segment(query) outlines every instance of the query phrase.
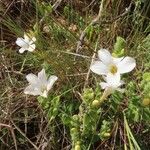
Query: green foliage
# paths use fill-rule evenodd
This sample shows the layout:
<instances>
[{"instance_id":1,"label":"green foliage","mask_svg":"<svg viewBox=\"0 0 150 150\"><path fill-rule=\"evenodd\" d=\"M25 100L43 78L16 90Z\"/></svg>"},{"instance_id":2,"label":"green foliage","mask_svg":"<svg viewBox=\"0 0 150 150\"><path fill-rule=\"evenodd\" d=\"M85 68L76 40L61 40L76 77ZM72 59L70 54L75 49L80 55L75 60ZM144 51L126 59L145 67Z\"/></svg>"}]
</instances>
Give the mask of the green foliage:
<instances>
[{"instance_id":1,"label":"green foliage","mask_svg":"<svg viewBox=\"0 0 150 150\"><path fill-rule=\"evenodd\" d=\"M89 89L85 89L83 95L83 99L84 103L88 104L87 105L91 104L91 103L94 99L94 92L92 88L87 88Z\"/></svg>"},{"instance_id":2,"label":"green foliage","mask_svg":"<svg viewBox=\"0 0 150 150\"><path fill-rule=\"evenodd\" d=\"M42 106L43 110L45 110L46 113L50 121L52 121L54 119L56 119L54 118L58 115L60 104L60 97L59 96L52 98L53 97L44 98L40 96L39 98L38 96L38 101L41 106Z\"/></svg>"},{"instance_id":3,"label":"green foliage","mask_svg":"<svg viewBox=\"0 0 150 150\"><path fill-rule=\"evenodd\" d=\"M109 102L109 103L112 110L112 114L114 112L115 114L118 109L118 105L119 106L123 103L123 99L124 95L123 94L116 91L116 92L113 93L110 99L112 100Z\"/></svg>"},{"instance_id":4,"label":"green foliage","mask_svg":"<svg viewBox=\"0 0 150 150\"><path fill-rule=\"evenodd\" d=\"M141 49L150 50L150 34L146 36L139 45L138 47L139 51Z\"/></svg>"},{"instance_id":5,"label":"green foliage","mask_svg":"<svg viewBox=\"0 0 150 150\"><path fill-rule=\"evenodd\" d=\"M83 136L88 136L92 133L90 132L95 133L96 131L97 123L99 122L97 122L99 119L101 110L99 109L97 109L93 108L92 110L92 108L88 110L87 111L83 116L83 131L82 132Z\"/></svg>"},{"instance_id":6,"label":"green foliage","mask_svg":"<svg viewBox=\"0 0 150 150\"><path fill-rule=\"evenodd\" d=\"M88 89L85 89L82 95L83 102L81 104L79 108L79 112L78 115L76 115L72 116L70 132L71 132L72 141L73 149L77 147L78 147L79 143L78 145L77 142L81 142L80 143L81 148L86 149L89 145L89 143L92 144L97 140L98 140L98 133L96 132L98 123L99 123L100 116L101 112L101 108L93 106L92 103L94 100L95 95L94 97L95 92L90 88L86 88ZM91 140L91 136L92 134L92 138Z\"/></svg>"},{"instance_id":7,"label":"green foliage","mask_svg":"<svg viewBox=\"0 0 150 150\"><path fill-rule=\"evenodd\" d=\"M149 72L150 66L150 60L149 62L150 58L150 34L148 34L140 43L137 48L138 52L141 54L140 57L144 58L144 64L145 70L148 70Z\"/></svg>"},{"instance_id":8,"label":"green foliage","mask_svg":"<svg viewBox=\"0 0 150 150\"><path fill-rule=\"evenodd\" d=\"M116 43L114 45L113 56L118 57L124 56L124 50L126 45L126 41L121 37L118 36L116 40Z\"/></svg>"},{"instance_id":9,"label":"green foliage","mask_svg":"<svg viewBox=\"0 0 150 150\"><path fill-rule=\"evenodd\" d=\"M100 34L101 29L98 25L96 26L89 25L86 30L86 32L87 36L86 34L87 39L91 42L93 42L97 39L99 32Z\"/></svg>"},{"instance_id":10,"label":"green foliage","mask_svg":"<svg viewBox=\"0 0 150 150\"><path fill-rule=\"evenodd\" d=\"M143 80L141 81L141 85L143 89L143 93L145 98L150 98L150 72L147 72L143 74Z\"/></svg>"},{"instance_id":11,"label":"green foliage","mask_svg":"<svg viewBox=\"0 0 150 150\"><path fill-rule=\"evenodd\" d=\"M129 148L132 149L141 150L139 146L132 133L127 121L125 114L124 115L124 125L126 132L129 143ZM126 144L125 145L126 147Z\"/></svg>"},{"instance_id":12,"label":"green foliage","mask_svg":"<svg viewBox=\"0 0 150 150\"><path fill-rule=\"evenodd\" d=\"M42 66L42 69L43 67L46 71L46 74L50 75L49 76L53 74L54 74L54 73L51 66L45 61L41 66Z\"/></svg>"},{"instance_id":13,"label":"green foliage","mask_svg":"<svg viewBox=\"0 0 150 150\"><path fill-rule=\"evenodd\" d=\"M127 119L128 117L129 121L134 122L138 122L143 121L148 122L146 121L150 120L150 112L148 107L143 107L142 102L142 97L137 95L136 90L136 85L132 82L131 81L128 85L127 89L128 93L127 93L129 101L128 102L128 108L126 109Z\"/></svg>"},{"instance_id":14,"label":"green foliage","mask_svg":"<svg viewBox=\"0 0 150 150\"><path fill-rule=\"evenodd\" d=\"M22 36L23 30L19 24L14 21L11 17L7 16L7 19L3 20L3 25L5 25L10 31L14 33L18 36Z\"/></svg>"},{"instance_id":15,"label":"green foliage","mask_svg":"<svg viewBox=\"0 0 150 150\"><path fill-rule=\"evenodd\" d=\"M65 6L63 10L64 16L66 17L68 22L70 23L68 24L74 23L78 25L79 27L83 27L84 23L84 21L83 17L78 14L78 13L74 11L74 9L69 6Z\"/></svg>"},{"instance_id":16,"label":"green foliage","mask_svg":"<svg viewBox=\"0 0 150 150\"><path fill-rule=\"evenodd\" d=\"M52 7L50 3L43 2L38 5L38 10L39 10L41 15L44 16L44 15L52 13Z\"/></svg>"},{"instance_id":17,"label":"green foliage","mask_svg":"<svg viewBox=\"0 0 150 150\"><path fill-rule=\"evenodd\" d=\"M110 131L111 127L110 129L111 125L110 122L105 120L103 120L102 123L99 135L101 139L101 140L105 140L110 137Z\"/></svg>"}]
</instances>

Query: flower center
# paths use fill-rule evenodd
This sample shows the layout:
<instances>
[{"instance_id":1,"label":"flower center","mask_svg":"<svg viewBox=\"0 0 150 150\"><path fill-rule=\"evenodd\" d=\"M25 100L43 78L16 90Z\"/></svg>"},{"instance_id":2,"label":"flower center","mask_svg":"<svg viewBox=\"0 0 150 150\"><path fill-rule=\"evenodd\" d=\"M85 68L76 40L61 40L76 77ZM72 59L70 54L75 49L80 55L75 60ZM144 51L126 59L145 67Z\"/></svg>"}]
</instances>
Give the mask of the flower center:
<instances>
[{"instance_id":1,"label":"flower center","mask_svg":"<svg viewBox=\"0 0 150 150\"><path fill-rule=\"evenodd\" d=\"M42 93L46 91L47 91L47 87L44 85L41 86L41 91Z\"/></svg>"},{"instance_id":2,"label":"flower center","mask_svg":"<svg viewBox=\"0 0 150 150\"><path fill-rule=\"evenodd\" d=\"M41 88L42 95L43 97L47 97L47 91L48 93L47 88L44 84Z\"/></svg>"},{"instance_id":3,"label":"flower center","mask_svg":"<svg viewBox=\"0 0 150 150\"><path fill-rule=\"evenodd\" d=\"M118 70L116 66L117 65L111 65L109 69L112 74L113 74L117 73L117 69Z\"/></svg>"}]
</instances>

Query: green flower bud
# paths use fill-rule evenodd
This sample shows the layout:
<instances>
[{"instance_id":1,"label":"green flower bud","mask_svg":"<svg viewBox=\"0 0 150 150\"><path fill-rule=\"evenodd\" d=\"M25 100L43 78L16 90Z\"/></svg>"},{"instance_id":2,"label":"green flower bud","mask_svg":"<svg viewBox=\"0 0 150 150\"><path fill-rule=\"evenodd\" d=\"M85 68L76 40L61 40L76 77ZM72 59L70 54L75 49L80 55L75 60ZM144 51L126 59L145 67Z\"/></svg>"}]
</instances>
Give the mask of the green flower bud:
<instances>
[{"instance_id":1,"label":"green flower bud","mask_svg":"<svg viewBox=\"0 0 150 150\"><path fill-rule=\"evenodd\" d=\"M112 54L113 57L117 57L117 54L113 53Z\"/></svg>"},{"instance_id":2,"label":"green flower bud","mask_svg":"<svg viewBox=\"0 0 150 150\"><path fill-rule=\"evenodd\" d=\"M75 128L71 128L71 132L72 134L77 133L77 129Z\"/></svg>"},{"instance_id":3,"label":"green flower bud","mask_svg":"<svg viewBox=\"0 0 150 150\"><path fill-rule=\"evenodd\" d=\"M58 109L56 108L54 108L53 111L54 114L58 112Z\"/></svg>"},{"instance_id":4,"label":"green flower bud","mask_svg":"<svg viewBox=\"0 0 150 150\"><path fill-rule=\"evenodd\" d=\"M100 105L100 101L96 100L95 99L92 103L93 108L94 107L98 107Z\"/></svg>"},{"instance_id":5,"label":"green flower bud","mask_svg":"<svg viewBox=\"0 0 150 150\"><path fill-rule=\"evenodd\" d=\"M75 150L81 150L81 149L80 145L76 144L78 145L75 145Z\"/></svg>"},{"instance_id":6,"label":"green flower bud","mask_svg":"<svg viewBox=\"0 0 150 150\"><path fill-rule=\"evenodd\" d=\"M73 115L73 119L74 121L78 121L79 120L79 116L77 115Z\"/></svg>"},{"instance_id":7,"label":"green flower bud","mask_svg":"<svg viewBox=\"0 0 150 150\"><path fill-rule=\"evenodd\" d=\"M91 102L91 101L94 97L94 93L92 89L91 88L89 89L85 89L84 92L83 96L83 100L87 103Z\"/></svg>"},{"instance_id":8,"label":"green flower bud","mask_svg":"<svg viewBox=\"0 0 150 150\"><path fill-rule=\"evenodd\" d=\"M79 145L82 143L79 141L77 141L76 144Z\"/></svg>"},{"instance_id":9,"label":"green flower bud","mask_svg":"<svg viewBox=\"0 0 150 150\"><path fill-rule=\"evenodd\" d=\"M150 98L144 98L142 102L143 107L144 106L146 106L150 105Z\"/></svg>"},{"instance_id":10,"label":"green flower bud","mask_svg":"<svg viewBox=\"0 0 150 150\"><path fill-rule=\"evenodd\" d=\"M70 132L72 140L73 141L77 141L79 138L79 133L77 129L76 128L72 128Z\"/></svg>"},{"instance_id":11,"label":"green flower bud","mask_svg":"<svg viewBox=\"0 0 150 150\"><path fill-rule=\"evenodd\" d=\"M109 133L104 133L104 137L110 137L111 134Z\"/></svg>"}]
</instances>

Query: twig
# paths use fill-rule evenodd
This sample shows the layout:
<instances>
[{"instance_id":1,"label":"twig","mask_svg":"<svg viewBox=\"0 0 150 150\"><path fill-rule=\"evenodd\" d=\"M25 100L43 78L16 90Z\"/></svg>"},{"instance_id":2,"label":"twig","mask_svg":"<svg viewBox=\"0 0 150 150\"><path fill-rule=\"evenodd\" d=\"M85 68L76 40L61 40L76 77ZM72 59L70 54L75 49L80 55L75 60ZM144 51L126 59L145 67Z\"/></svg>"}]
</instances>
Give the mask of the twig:
<instances>
[{"instance_id":1,"label":"twig","mask_svg":"<svg viewBox=\"0 0 150 150\"><path fill-rule=\"evenodd\" d=\"M91 26L95 25L95 23L101 19L102 14L104 7L104 1L106 0L102 0L100 6L98 16L95 18L97 19L95 19L91 22L89 26ZM87 31L88 25L82 33L80 37L80 41L77 46L77 51L75 52L77 52L82 44L82 40L83 40L86 34L86 29ZM98 42L99 38L98 37L96 44L93 56L92 57L91 64L92 64L95 58L96 52L98 46ZM87 75L85 81L84 88L87 86L89 77L90 75L90 67L87 73Z\"/></svg>"},{"instance_id":2,"label":"twig","mask_svg":"<svg viewBox=\"0 0 150 150\"><path fill-rule=\"evenodd\" d=\"M14 4L15 0L13 0L8 6L4 13L3 12L3 17L6 15L12 5Z\"/></svg>"},{"instance_id":3,"label":"twig","mask_svg":"<svg viewBox=\"0 0 150 150\"><path fill-rule=\"evenodd\" d=\"M92 20L92 21L84 30L81 34L81 35L78 42L77 41L78 44L77 45L76 52L77 54L82 45L84 39L86 35L86 32L89 26L94 26L100 19L101 18L104 6L104 1L106 0L102 0L101 3L99 10L99 12L96 18Z\"/></svg>"},{"instance_id":4,"label":"twig","mask_svg":"<svg viewBox=\"0 0 150 150\"><path fill-rule=\"evenodd\" d=\"M39 149L26 135L20 130L21 129L17 127L17 126L13 121L12 119L11 122L16 129L20 132L22 136L24 136L28 141L35 149L35 150L39 150Z\"/></svg>"},{"instance_id":5,"label":"twig","mask_svg":"<svg viewBox=\"0 0 150 150\"><path fill-rule=\"evenodd\" d=\"M14 130L12 126L6 124L0 123L0 127L3 126L10 129L12 136L12 137L14 141L15 149L18 150L17 145L16 138L15 137Z\"/></svg>"},{"instance_id":6,"label":"twig","mask_svg":"<svg viewBox=\"0 0 150 150\"><path fill-rule=\"evenodd\" d=\"M4 64L2 64L5 69L6 69L8 76L9 80L13 87L14 87L14 84L8 69L7 64L5 60L5 56L4 55L0 56L2 57L3 63Z\"/></svg>"},{"instance_id":7,"label":"twig","mask_svg":"<svg viewBox=\"0 0 150 150\"><path fill-rule=\"evenodd\" d=\"M59 6L62 1L63 0L57 0L52 7L53 10L56 10L58 6Z\"/></svg>"},{"instance_id":8,"label":"twig","mask_svg":"<svg viewBox=\"0 0 150 150\"><path fill-rule=\"evenodd\" d=\"M59 52L67 54L77 56L75 57L80 57L84 58L91 59L91 57L84 55L76 53L68 52L63 51L59 51Z\"/></svg>"},{"instance_id":9,"label":"twig","mask_svg":"<svg viewBox=\"0 0 150 150\"><path fill-rule=\"evenodd\" d=\"M52 10L55 11L62 1L63 0L57 0L54 4L53 3ZM49 12L45 14L39 22L39 25L42 25L44 20L45 20L45 18L49 16L51 13L52 12Z\"/></svg>"},{"instance_id":10,"label":"twig","mask_svg":"<svg viewBox=\"0 0 150 150\"><path fill-rule=\"evenodd\" d=\"M91 67L91 65L93 62L95 58L96 54L96 49L97 51L99 37L98 37L95 48L94 53L92 57L92 59L90 65ZM89 77L90 75L90 73L91 71L89 66L89 69L87 73L85 81L84 88L87 86Z\"/></svg>"},{"instance_id":11,"label":"twig","mask_svg":"<svg viewBox=\"0 0 150 150\"><path fill-rule=\"evenodd\" d=\"M123 13L110 20L103 20L102 19L101 24L105 24L112 23L117 20L123 17L129 13L131 9L133 3L132 1L128 7L127 7ZM99 24L99 22L95 23L98 24Z\"/></svg>"},{"instance_id":12,"label":"twig","mask_svg":"<svg viewBox=\"0 0 150 150\"><path fill-rule=\"evenodd\" d=\"M133 3L133 0L130 4L129 7L127 7L123 13L115 17L114 19L110 20L100 20L102 15L102 10L103 12L102 8L103 10L104 0L102 0L100 7L99 12L96 18L93 20L92 21L84 30L81 34L78 42L77 43L76 53L77 52L79 51L79 48L80 50L83 44L84 39L86 35L86 32L89 26L94 26L98 24L100 25L101 24L106 24L111 23L123 17L129 13L131 9L131 7Z\"/></svg>"},{"instance_id":13,"label":"twig","mask_svg":"<svg viewBox=\"0 0 150 150\"><path fill-rule=\"evenodd\" d=\"M88 10L91 5L95 3L94 2L97 0L92 0L90 4L85 8L84 8L83 12L84 11Z\"/></svg>"}]
</instances>

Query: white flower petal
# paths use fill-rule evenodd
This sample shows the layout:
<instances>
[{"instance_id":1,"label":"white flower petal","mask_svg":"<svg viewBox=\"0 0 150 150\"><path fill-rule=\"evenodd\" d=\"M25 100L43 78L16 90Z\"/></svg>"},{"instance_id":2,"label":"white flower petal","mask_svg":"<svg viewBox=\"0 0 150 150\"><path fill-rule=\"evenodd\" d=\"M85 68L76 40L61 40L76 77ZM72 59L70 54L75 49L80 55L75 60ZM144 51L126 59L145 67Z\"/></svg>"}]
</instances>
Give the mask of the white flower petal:
<instances>
[{"instance_id":1,"label":"white flower petal","mask_svg":"<svg viewBox=\"0 0 150 150\"><path fill-rule=\"evenodd\" d=\"M31 41L35 42L36 40L36 38L34 37L32 37Z\"/></svg>"},{"instance_id":2,"label":"white flower petal","mask_svg":"<svg viewBox=\"0 0 150 150\"><path fill-rule=\"evenodd\" d=\"M22 47L26 47L27 45L26 41L22 38L17 38L16 43L18 46Z\"/></svg>"},{"instance_id":3,"label":"white flower petal","mask_svg":"<svg viewBox=\"0 0 150 150\"><path fill-rule=\"evenodd\" d=\"M106 65L110 65L108 64L112 63L112 57L109 51L105 49L100 49L98 52L98 56L101 61Z\"/></svg>"},{"instance_id":4,"label":"white flower petal","mask_svg":"<svg viewBox=\"0 0 150 150\"><path fill-rule=\"evenodd\" d=\"M113 87L120 85L120 74L119 73L113 74L109 73L108 75L107 73L106 82L111 86L115 86Z\"/></svg>"},{"instance_id":5,"label":"white flower petal","mask_svg":"<svg viewBox=\"0 0 150 150\"><path fill-rule=\"evenodd\" d=\"M112 57L114 63L117 64L121 61L122 61L124 57L116 58L117 57Z\"/></svg>"},{"instance_id":6,"label":"white flower petal","mask_svg":"<svg viewBox=\"0 0 150 150\"><path fill-rule=\"evenodd\" d=\"M38 74L38 78L42 84L47 84L47 77L45 71L45 69L42 69Z\"/></svg>"},{"instance_id":7,"label":"white flower petal","mask_svg":"<svg viewBox=\"0 0 150 150\"><path fill-rule=\"evenodd\" d=\"M32 40L31 38L29 43L30 45L33 44L36 40L36 38L34 37L32 37Z\"/></svg>"},{"instance_id":8,"label":"white flower petal","mask_svg":"<svg viewBox=\"0 0 150 150\"><path fill-rule=\"evenodd\" d=\"M52 87L55 82L58 78L59 77L53 75L49 77L47 87L48 92Z\"/></svg>"},{"instance_id":9,"label":"white flower petal","mask_svg":"<svg viewBox=\"0 0 150 150\"><path fill-rule=\"evenodd\" d=\"M90 68L92 71L93 72L99 75L104 75L108 73L108 69L106 65L105 65L100 61L95 61L91 64Z\"/></svg>"},{"instance_id":10,"label":"white flower petal","mask_svg":"<svg viewBox=\"0 0 150 150\"><path fill-rule=\"evenodd\" d=\"M101 82L100 85L102 89L106 89L108 87L108 83L105 82Z\"/></svg>"},{"instance_id":11,"label":"white flower petal","mask_svg":"<svg viewBox=\"0 0 150 150\"><path fill-rule=\"evenodd\" d=\"M23 52L27 50L27 49L22 47L22 48L19 49L19 53L25 53Z\"/></svg>"},{"instance_id":12,"label":"white flower petal","mask_svg":"<svg viewBox=\"0 0 150 150\"><path fill-rule=\"evenodd\" d=\"M37 95L41 95L42 94L40 90L41 89L39 89L34 86L30 85L29 86L25 88L24 93L27 94L36 96Z\"/></svg>"},{"instance_id":13,"label":"white flower petal","mask_svg":"<svg viewBox=\"0 0 150 150\"><path fill-rule=\"evenodd\" d=\"M33 52L35 49L35 44L30 44L32 45L29 45L28 51Z\"/></svg>"},{"instance_id":14,"label":"white flower petal","mask_svg":"<svg viewBox=\"0 0 150 150\"><path fill-rule=\"evenodd\" d=\"M134 58L129 57L125 57L122 61L119 62L117 66L119 73L122 73L120 74L125 73L132 71L135 67L136 65L136 62Z\"/></svg>"},{"instance_id":15,"label":"white flower petal","mask_svg":"<svg viewBox=\"0 0 150 150\"><path fill-rule=\"evenodd\" d=\"M46 98L47 98L48 94L48 91L47 90L43 90L45 91L40 95L42 96Z\"/></svg>"},{"instance_id":16,"label":"white flower petal","mask_svg":"<svg viewBox=\"0 0 150 150\"><path fill-rule=\"evenodd\" d=\"M28 35L24 33L24 38L26 41L30 41L30 39Z\"/></svg>"},{"instance_id":17,"label":"white flower petal","mask_svg":"<svg viewBox=\"0 0 150 150\"><path fill-rule=\"evenodd\" d=\"M24 91L25 94L36 95L40 95L44 97L47 97L48 93L48 92L52 87L54 83L58 78L55 76L54 75L52 76L47 80L46 74L44 69L42 69L38 74L38 76L35 75L31 73L26 76L27 81L29 82L29 86L27 87L26 88Z\"/></svg>"},{"instance_id":18,"label":"white flower petal","mask_svg":"<svg viewBox=\"0 0 150 150\"><path fill-rule=\"evenodd\" d=\"M116 90L122 93L126 92L125 91L125 89L117 88Z\"/></svg>"},{"instance_id":19,"label":"white flower petal","mask_svg":"<svg viewBox=\"0 0 150 150\"><path fill-rule=\"evenodd\" d=\"M31 84L37 84L39 81L38 77L35 75L31 73L26 76L27 81Z\"/></svg>"}]
</instances>

